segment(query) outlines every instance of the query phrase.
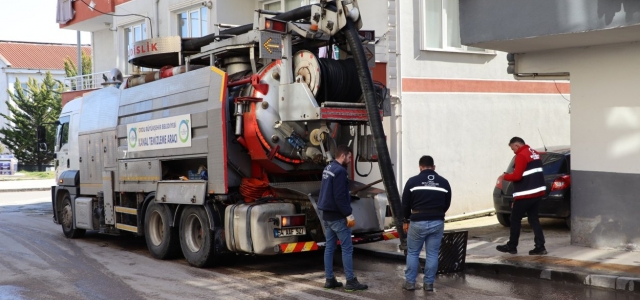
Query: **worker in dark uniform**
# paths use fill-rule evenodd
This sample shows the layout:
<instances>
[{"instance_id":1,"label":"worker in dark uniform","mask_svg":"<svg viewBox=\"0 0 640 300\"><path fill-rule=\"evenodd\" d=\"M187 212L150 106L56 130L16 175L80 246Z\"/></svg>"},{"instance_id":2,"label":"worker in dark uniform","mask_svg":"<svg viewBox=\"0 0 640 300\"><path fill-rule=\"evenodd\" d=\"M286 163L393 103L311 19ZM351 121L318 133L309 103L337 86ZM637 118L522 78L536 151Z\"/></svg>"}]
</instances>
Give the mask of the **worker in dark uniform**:
<instances>
[{"instance_id":1,"label":"worker in dark uniform","mask_svg":"<svg viewBox=\"0 0 640 300\"><path fill-rule=\"evenodd\" d=\"M528 253L531 255L542 255L547 254L544 236L539 220L539 209L541 198L546 194L546 188L540 154L535 150L526 145L523 139L519 137L514 137L509 141L509 146L515 154L515 164L513 172L508 174L506 172L503 177L505 181L512 181L514 187L510 231L510 237L507 244L495 247L498 251L516 254L519 238L522 218L526 215L534 233L535 248Z\"/></svg>"},{"instance_id":2,"label":"worker in dark uniform","mask_svg":"<svg viewBox=\"0 0 640 300\"><path fill-rule=\"evenodd\" d=\"M424 281L423 290L432 292L438 265L438 257L440 246L444 231L444 217L451 204L451 188L449 182L435 172L434 159L430 156L422 156L419 161L420 174L410 178L405 185L402 197L402 208L405 221L403 228L407 234L407 251L404 289L412 291L415 287L419 264L419 255L424 244L426 251L426 262L424 270Z\"/></svg>"},{"instance_id":3,"label":"worker in dark uniform","mask_svg":"<svg viewBox=\"0 0 640 300\"><path fill-rule=\"evenodd\" d=\"M352 214L351 201L351 197L349 191L349 185L346 167L351 161L352 155L351 150L345 145L338 146L335 154L336 159L332 162L324 169L320 192L317 207L322 213L322 220L325 232L326 242L324 257L324 261L326 281L324 287L329 289L344 286L341 282L337 281L333 272L333 255L337 246L337 240L339 240L341 245L343 266L345 274L347 280L345 290L349 291L364 290L368 288L367 285L359 283L353 272L353 259L352 261L353 248L351 236L351 227L355 226L355 219Z\"/></svg>"}]
</instances>

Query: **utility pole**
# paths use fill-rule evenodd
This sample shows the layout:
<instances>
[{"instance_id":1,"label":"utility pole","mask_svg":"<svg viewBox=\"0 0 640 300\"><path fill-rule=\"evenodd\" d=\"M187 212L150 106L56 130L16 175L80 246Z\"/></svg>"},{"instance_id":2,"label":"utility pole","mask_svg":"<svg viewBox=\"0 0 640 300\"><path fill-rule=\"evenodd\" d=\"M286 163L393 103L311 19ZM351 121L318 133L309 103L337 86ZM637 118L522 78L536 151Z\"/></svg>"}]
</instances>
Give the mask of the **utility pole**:
<instances>
[{"instance_id":1,"label":"utility pole","mask_svg":"<svg viewBox=\"0 0 640 300\"><path fill-rule=\"evenodd\" d=\"M77 73L78 79L76 83L76 90L80 90L83 89L83 79L82 81L83 71L82 51L81 36L81 31L77 31Z\"/></svg>"}]
</instances>

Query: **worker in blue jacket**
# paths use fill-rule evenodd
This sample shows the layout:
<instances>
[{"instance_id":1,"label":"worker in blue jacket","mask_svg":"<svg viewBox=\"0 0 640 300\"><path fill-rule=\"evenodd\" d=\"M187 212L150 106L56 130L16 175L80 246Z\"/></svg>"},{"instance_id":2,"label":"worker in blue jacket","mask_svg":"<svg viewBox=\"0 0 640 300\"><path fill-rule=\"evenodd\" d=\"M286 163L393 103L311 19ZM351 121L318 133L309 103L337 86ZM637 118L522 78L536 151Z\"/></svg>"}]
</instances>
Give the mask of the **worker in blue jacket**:
<instances>
[{"instance_id":1,"label":"worker in blue jacket","mask_svg":"<svg viewBox=\"0 0 640 300\"><path fill-rule=\"evenodd\" d=\"M324 256L324 261L326 281L324 287L330 289L344 286L341 282L337 281L333 272L333 255L337 246L337 240L339 240L342 248L342 258L344 270L347 281L345 288L348 291L365 290L369 286L359 283L353 272L353 259L352 261L353 247L351 237L351 227L355 226L355 219L352 214L351 201L349 190L349 184L346 167L351 162L352 156L351 150L346 145L341 145L337 147L335 154L336 159L329 164L323 171L321 186L317 207L321 211L323 224L325 230L326 244Z\"/></svg>"},{"instance_id":2,"label":"worker in blue jacket","mask_svg":"<svg viewBox=\"0 0 640 300\"><path fill-rule=\"evenodd\" d=\"M440 246L444 231L444 217L451 204L451 188L449 183L446 179L435 172L436 167L432 156L422 156L419 161L419 174L409 179L405 185L402 197L402 207L405 220L403 228L407 235L407 251L404 289L410 291L415 290L415 286L419 262L419 254L425 245L426 259L424 271L424 281L423 290L432 291L438 267L438 258Z\"/></svg>"}]
</instances>

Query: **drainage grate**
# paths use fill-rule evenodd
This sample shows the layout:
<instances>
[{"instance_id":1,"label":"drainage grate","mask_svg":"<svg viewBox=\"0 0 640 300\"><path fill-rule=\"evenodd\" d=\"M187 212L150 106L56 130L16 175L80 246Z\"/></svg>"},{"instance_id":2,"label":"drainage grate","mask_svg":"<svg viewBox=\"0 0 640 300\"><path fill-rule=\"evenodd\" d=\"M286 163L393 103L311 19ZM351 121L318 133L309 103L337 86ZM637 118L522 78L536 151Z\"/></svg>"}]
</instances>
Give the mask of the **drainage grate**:
<instances>
[{"instance_id":1,"label":"drainage grate","mask_svg":"<svg viewBox=\"0 0 640 300\"><path fill-rule=\"evenodd\" d=\"M439 261L437 274L443 274L464 271L468 233L467 231L445 231L442 240L439 252Z\"/></svg>"}]
</instances>

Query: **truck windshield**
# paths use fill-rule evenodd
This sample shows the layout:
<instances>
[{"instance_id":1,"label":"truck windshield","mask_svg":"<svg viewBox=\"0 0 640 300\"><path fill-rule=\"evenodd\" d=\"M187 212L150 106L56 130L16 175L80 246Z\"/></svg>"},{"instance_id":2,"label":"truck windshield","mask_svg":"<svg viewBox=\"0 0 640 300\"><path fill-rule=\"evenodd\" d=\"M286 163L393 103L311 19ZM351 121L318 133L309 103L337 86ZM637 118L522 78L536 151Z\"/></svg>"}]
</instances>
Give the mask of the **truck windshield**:
<instances>
[{"instance_id":1,"label":"truck windshield","mask_svg":"<svg viewBox=\"0 0 640 300\"><path fill-rule=\"evenodd\" d=\"M62 145L66 144L68 142L69 126L70 117L69 116L65 116L60 118L60 123L58 126L56 134L56 151L59 151Z\"/></svg>"}]
</instances>

